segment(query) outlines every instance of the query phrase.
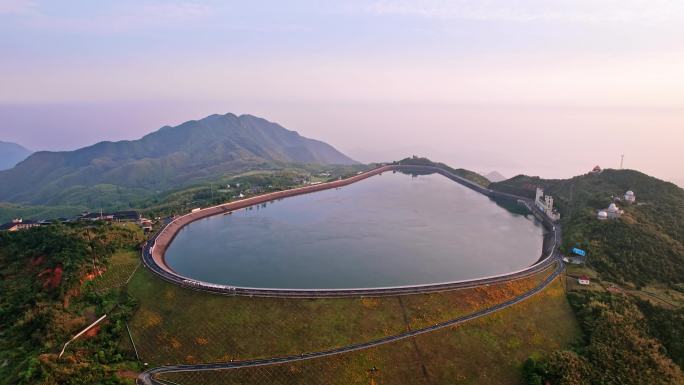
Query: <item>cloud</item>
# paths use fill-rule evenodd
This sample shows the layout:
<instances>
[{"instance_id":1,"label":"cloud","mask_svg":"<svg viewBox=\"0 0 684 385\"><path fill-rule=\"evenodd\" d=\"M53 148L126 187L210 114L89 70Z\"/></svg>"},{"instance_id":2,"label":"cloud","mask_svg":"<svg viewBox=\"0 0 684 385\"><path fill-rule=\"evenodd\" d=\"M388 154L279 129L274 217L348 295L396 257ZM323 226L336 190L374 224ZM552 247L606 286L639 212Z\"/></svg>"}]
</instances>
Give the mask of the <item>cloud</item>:
<instances>
[{"instance_id":1,"label":"cloud","mask_svg":"<svg viewBox=\"0 0 684 385\"><path fill-rule=\"evenodd\" d=\"M684 21L684 2L667 0L606 0L602 1L586 0L560 0L556 1L540 0L506 1L433 0L415 1L397 0L391 1L379 0L366 7L367 12L382 15L399 15L441 19L460 19L484 21L503 21L522 22L537 21L583 23L605 23L609 22L628 23L658 23L672 21Z\"/></svg>"},{"instance_id":2,"label":"cloud","mask_svg":"<svg viewBox=\"0 0 684 385\"><path fill-rule=\"evenodd\" d=\"M202 19L213 14L213 10L209 6L195 2L141 2L133 4L118 5L95 14L67 17L41 13L37 13L26 22L28 26L36 28L82 32L116 32L183 24Z\"/></svg>"},{"instance_id":3,"label":"cloud","mask_svg":"<svg viewBox=\"0 0 684 385\"><path fill-rule=\"evenodd\" d=\"M36 2L29 0L0 0L0 15L7 14L27 14L32 12L36 7Z\"/></svg>"},{"instance_id":4,"label":"cloud","mask_svg":"<svg viewBox=\"0 0 684 385\"><path fill-rule=\"evenodd\" d=\"M212 13L211 9L206 5L192 2L172 3L164 2L166 3L154 3L141 5L138 9L127 16L132 19L143 18L154 18L159 21L166 22L176 22L190 20L205 17Z\"/></svg>"}]
</instances>

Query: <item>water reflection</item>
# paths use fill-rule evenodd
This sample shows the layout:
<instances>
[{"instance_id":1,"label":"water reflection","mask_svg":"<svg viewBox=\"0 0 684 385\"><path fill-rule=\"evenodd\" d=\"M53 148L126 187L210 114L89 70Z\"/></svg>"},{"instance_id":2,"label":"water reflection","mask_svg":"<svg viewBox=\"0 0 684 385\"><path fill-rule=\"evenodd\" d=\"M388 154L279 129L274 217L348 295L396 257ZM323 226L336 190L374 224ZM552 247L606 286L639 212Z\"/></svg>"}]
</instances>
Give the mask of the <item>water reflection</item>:
<instances>
[{"instance_id":1,"label":"water reflection","mask_svg":"<svg viewBox=\"0 0 684 385\"><path fill-rule=\"evenodd\" d=\"M523 268L535 262L541 254L543 229L532 217L505 210L489 199L438 174L414 175L388 172L348 186L275 201L270 204L198 221L181 230L167 252L167 263L180 274L208 282L256 287L305 288L337 288L390 286L424 284L474 278L504 273Z\"/></svg>"}]
</instances>

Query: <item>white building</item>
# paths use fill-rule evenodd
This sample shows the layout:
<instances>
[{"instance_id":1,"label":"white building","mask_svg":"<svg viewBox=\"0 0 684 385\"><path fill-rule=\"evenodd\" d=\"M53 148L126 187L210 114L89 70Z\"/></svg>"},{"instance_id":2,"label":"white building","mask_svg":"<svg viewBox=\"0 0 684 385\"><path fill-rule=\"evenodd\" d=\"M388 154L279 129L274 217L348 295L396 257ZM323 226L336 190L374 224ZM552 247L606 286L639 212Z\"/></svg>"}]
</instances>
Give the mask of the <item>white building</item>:
<instances>
[{"instance_id":1,"label":"white building","mask_svg":"<svg viewBox=\"0 0 684 385\"><path fill-rule=\"evenodd\" d=\"M597 215L597 219L601 220L612 219L618 219L624 212L624 210L620 209L615 203L611 203L608 208L601 210L598 211Z\"/></svg>"},{"instance_id":2,"label":"white building","mask_svg":"<svg viewBox=\"0 0 684 385\"><path fill-rule=\"evenodd\" d=\"M624 200L629 203L633 203L636 201L636 197L634 192L630 190L626 192L624 196Z\"/></svg>"},{"instance_id":3,"label":"white building","mask_svg":"<svg viewBox=\"0 0 684 385\"><path fill-rule=\"evenodd\" d=\"M590 285L590 280L588 276L584 275L578 278L578 283L581 285Z\"/></svg>"},{"instance_id":4,"label":"white building","mask_svg":"<svg viewBox=\"0 0 684 385\"><path fill-rule=\"evenodd\" d=\"M553 207L553 197L549 195L544 195L544 191L540 188L537 188L536 191L535 201L535 205L541 210L550 218L554 221L560 220L560 215Z\"/></svg>"},{"instance_id":5,"label":"white building","mask_svg":"<svg viewBox=\"0 0 684 385\"><path fill-rule=\"evenodd\" d=\"M24 220L20 218L12 219L12 222L0 225L0 231L7 231L12 232L29 229L35 227L39 226L39 223L31 220Z\"/></svg>"}]
</instances>

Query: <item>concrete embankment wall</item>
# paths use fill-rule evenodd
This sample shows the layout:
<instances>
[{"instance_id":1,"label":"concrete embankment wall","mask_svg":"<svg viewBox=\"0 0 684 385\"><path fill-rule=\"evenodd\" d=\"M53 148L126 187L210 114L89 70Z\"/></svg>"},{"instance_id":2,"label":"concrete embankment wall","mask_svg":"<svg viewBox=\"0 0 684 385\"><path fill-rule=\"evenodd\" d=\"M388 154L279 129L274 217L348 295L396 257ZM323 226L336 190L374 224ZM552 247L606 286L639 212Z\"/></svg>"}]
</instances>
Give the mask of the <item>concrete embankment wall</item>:
<instances>
[{"instance_id":1,"label":"concrete embankment wall","mask_svg":"<svg viewBox=\"0 0 684 385\"><path fill-rule=\"evenodd\" d=\"M341 180L312 185L281 191L274 192L206 208L176 218L163 229L157 237L151 253L155 263L168 272L176 274L165 264L164 255L168 247L180 229L192 222L205 218L216 215L224 214L233 211L275 200L348 185L353 183L384 172L396 169L397 165L388 165L379 167L369 171Z\"/></svg>"},{"instance_id":2,"label":"concrete embankment wall","mask_svg":"<svg viewBox=\"0 0 684 385\"><path fill-rule=\"evenodd\" d=\"M293 298L303 298L381 296L437 292L486 285L523 278L544 270L554 263L563 264L554 256L560 228L556 226L547 218L540 218L550 230L544 240L544 250L549 252L542 256L538 262L525 269L497 276L479 278L473 280L449 282L427 285L390 287L381 288L333 289L287 289L239 287L211 284L191 279L178 275L165 264L164 254L168 246L181 228L193 221L273 200L347 185L380 173L394 170L422 172L436 172L492 198L502 198L524 203L534 211L536 216L540 213L530 199L497 192L487 189L447 170L436 167L427 166L387 165L347 179L316 185L272 193L211 207L176 218L149 240L143 249L143 261L147 267L167 281L195 290L230 295Z\"/></svg>"},{"instance_id":3,"label":"concrete embankment wall","mask_svg":"<svg viewBox=\"0 0 684 385\"><path fill-rule=\"evenodd\" d=\"M401 165L386 165L345 179L265 194L202 209L196 212L187 214L176 218L164 228L158 235L151 251L151 255L155 263L161 268L171 274L177 274L166 265L164 255L177 233L185 226L192 222L215 215L219 215L251 206L279 199L345 186L384 172L396 170L422 172L435 172L493 199L524 200L529 203L533 210L537 208L530 199L488 189L467 179L441 168L433 166ZM545 215L536 212L535 215L541 220L548 231L552 233L554 228L553 222ZM542 259L554 245L554 237L545 236Z\"/></svg>"}]
</instances>

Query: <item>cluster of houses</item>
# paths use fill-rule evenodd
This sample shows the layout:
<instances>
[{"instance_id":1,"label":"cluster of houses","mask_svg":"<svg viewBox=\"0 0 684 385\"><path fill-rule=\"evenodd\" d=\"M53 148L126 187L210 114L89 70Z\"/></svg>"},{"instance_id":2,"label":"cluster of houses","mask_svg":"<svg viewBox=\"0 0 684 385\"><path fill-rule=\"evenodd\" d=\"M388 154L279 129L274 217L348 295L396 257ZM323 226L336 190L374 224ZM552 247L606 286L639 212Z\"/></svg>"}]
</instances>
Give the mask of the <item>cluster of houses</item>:
<instances>
[{"instance_id":1,"label":"cluster of houses","mask_svg":"<svg viewBox=\"0 0 684 385\"><path fill-rule=\"evenodd\" d=\"M142 227L146 231L151 231L153 222L152 220L142 217L137 211L130 210L126 211L118 211L109 213L101 212L97 213L85 212L76 217L70 218L58 218L54 220L44 220L40 221L26 220L19 218L13 219L11 222L0 225L0 231L11 231L9 232L24 230L39 226L50 225L54 223L71 223L81 221L94 221L123 222L136 223Z\"/></svg>"},{"instance_id":2,"label":"cluster of houses","mask_svg":"<svg viewBox=\"0 0 684 385\"><path fill-rule=\"evenodd\" d=\"M117 211L110 213L103 213L105 212L96 213L84 212L75 220L94 221L123 222L136 223L140 225L145 231L152 231L153 220L142 217L139 212L132 210L127 211Z\"/></svg>"},{"instance_id":3,"label":"cluster of houses","mask_svg":"<svg viewBox=\"0 0 684 385\"><path fill-rule=\"evenodd\" d=\"M18 218L11 221L11 222L0 225L0 231L8 231L12 232L17 231L29 229L34 227L42 225L38 222L30 220L25 220Z\"/></svg>"}]
</instances>

